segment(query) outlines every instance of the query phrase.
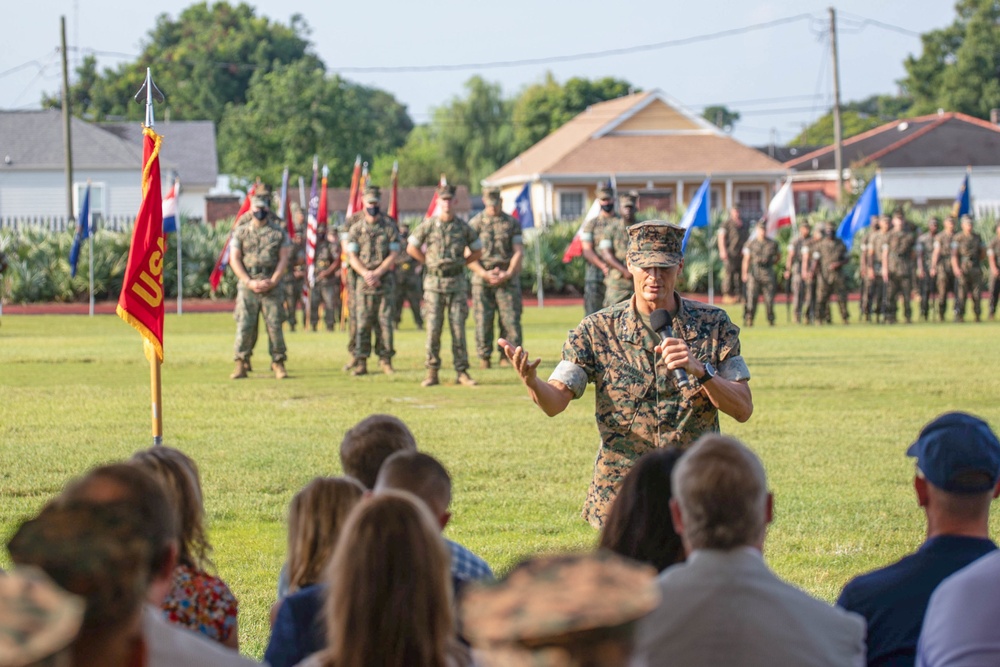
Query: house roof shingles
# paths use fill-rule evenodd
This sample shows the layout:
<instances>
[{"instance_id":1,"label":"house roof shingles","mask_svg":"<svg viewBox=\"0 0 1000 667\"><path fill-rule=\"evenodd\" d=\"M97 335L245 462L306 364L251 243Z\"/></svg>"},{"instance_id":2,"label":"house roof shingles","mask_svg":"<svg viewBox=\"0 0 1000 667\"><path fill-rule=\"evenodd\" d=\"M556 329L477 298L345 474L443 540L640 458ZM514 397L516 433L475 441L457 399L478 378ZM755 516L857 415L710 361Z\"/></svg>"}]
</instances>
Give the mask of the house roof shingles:
<instances>
[{"instance_id":1,"label":"house roof shingles","mask_svg":"<svg viewBox=\"0 0 1000 667\"><path fill-rule=\"evenodd\" d=\"M182 184L212 186L217 183L218 171L215 127L212 121L202 120L200 121L171 121L158 123L155 130L163 136L161 155L163 171L173 170L177 172ZM142 136L135 123L101 123L99 127L130 143L141 146Z\"/></svg>"},{"instance_id":2,"label":"house roof shingles","mask_svg":"<svg viewBox=\"0 0 1000 667\"><path fill-rule=\"evenodd\" d=\"M63 169L65 162L62 115L60 111L51 110L7 111L0 112L0 154L4 159L0 168L40 170ZM74 117L70 119L74 169L135 169L142 161L141 147L125 141L90 123Z\"/></svg>"}]
</instances>

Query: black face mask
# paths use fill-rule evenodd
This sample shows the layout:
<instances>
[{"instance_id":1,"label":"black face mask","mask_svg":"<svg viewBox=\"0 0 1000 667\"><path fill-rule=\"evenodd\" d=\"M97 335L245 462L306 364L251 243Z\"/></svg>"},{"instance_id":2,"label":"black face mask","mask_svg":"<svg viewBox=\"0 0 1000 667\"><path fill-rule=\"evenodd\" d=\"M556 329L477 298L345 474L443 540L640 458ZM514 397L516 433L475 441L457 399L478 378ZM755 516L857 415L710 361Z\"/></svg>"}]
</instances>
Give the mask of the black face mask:
<instances>
[{"instance_id":1,"label":"black face mask","mask_svg":"<svg viewBox=\"0 0 1000 667\"><path fill-rule=\"evenodd\" d=\"M612 203L608 203L606 204L602 204L601 206L601 210L607 213L613 212L614 208L614 204Z\"/></svg>"},{"instance_id":2,"label":"black face mask","mask_svg":"<svg viewBox=\"0 0 1000 667\"><path fill-rule=\"evenodd\" d=\"M368 215L375 217L379 214L380 210L380 206L370 206L365 209Z\"/></svg>"},{"instance_id":3,"label":"black face mask","mask_svg":"<svg viewBox=\"0 0 1000 667\"><path fill-rule=\"evenodd\" d=\"M253 212L253 216L258 220L266 220L268 213L266 209L259 209Z\"/></svg>"}]
</instances>

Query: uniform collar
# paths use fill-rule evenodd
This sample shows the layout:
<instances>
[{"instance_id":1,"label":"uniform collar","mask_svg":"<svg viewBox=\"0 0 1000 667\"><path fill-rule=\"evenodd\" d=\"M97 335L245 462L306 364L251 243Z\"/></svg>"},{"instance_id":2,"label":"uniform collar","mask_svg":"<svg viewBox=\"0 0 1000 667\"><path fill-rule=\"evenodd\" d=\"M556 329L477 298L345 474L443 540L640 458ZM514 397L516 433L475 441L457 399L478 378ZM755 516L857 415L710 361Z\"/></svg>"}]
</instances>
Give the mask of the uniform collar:
<instances>
[{"instance_id":1,"label":"uniform collar","mask_svg":"<svg viewBox=\"0 0 1000 667\"><path fill-rule=\"evenodd\" d=\"M636 309L636 298L634 294L628 303L621 306L623 310L619 325L619 338L624 342L641 346L647 334L647 330ZM675 290L674 297L679 306L671 322L674 329L674 335L688 342L695 340L699 336L697 331L693 326L690 306Z\"/></svg>"}]
</instances>

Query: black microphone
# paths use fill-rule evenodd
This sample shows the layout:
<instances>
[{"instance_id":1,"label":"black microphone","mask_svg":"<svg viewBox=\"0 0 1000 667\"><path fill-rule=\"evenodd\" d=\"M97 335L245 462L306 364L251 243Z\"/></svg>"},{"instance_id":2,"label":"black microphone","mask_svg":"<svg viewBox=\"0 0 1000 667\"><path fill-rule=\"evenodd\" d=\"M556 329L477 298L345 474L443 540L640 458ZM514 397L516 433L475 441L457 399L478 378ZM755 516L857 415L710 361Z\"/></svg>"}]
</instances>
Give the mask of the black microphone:
<instances>
[{"instance_id":1,"label":"black microphone","mask_svg":"<svg viewBox=\"0 0 1000 667\"><path fill-rule=\"evenodd\" d=\"M664 309L655 309L650 316L650 325L653 330L658 333L662 341L673 336L671 325L671 318L668 312ZM683 389L687 388L689 384L689 380L686 371L682 368L675 368L672 372L678 388Z\"/></svg>"}]
</instances>

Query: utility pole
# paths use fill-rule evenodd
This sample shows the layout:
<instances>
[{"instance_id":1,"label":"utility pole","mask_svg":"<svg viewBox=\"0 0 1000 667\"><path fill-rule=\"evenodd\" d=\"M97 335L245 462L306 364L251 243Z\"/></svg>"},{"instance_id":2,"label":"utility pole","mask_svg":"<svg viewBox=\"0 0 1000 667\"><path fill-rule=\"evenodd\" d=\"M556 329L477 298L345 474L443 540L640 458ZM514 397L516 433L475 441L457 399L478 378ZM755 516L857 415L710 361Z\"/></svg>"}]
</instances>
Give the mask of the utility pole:
<instances>
[{"instance_id":1,"label":"utility pole","mask_svg":"<svg viewBox=\"0 0 1000 667\"><path fill-rule=\"evenodd\" d=\"M836 11L834 7L829 7L830 21L830 37L832 52L834 103L833 110L834 138L834 156L836 176L836 200L838 205L842 203L843 197L843 190L842 139L841 104L838 59L836 22Z\"/></svg>"},{"instance_id":2,"label":"utility pole","mask_svg":"<svg viewBox=\"0 0 1000 667\"><path fill-rule=\"evenodd\" d=\"M67 217L70 223L74 223L73 198L73 171L71 133L71 121L70 98L65 16L61 16L61 45L62 67L62 107L64 138L67 213Z\"/></svg>"}]
</instances>

